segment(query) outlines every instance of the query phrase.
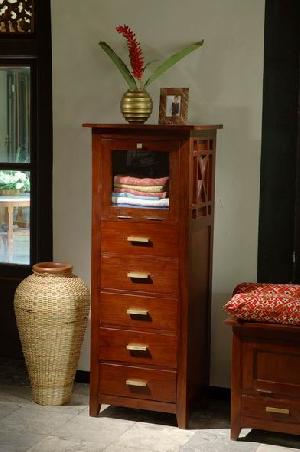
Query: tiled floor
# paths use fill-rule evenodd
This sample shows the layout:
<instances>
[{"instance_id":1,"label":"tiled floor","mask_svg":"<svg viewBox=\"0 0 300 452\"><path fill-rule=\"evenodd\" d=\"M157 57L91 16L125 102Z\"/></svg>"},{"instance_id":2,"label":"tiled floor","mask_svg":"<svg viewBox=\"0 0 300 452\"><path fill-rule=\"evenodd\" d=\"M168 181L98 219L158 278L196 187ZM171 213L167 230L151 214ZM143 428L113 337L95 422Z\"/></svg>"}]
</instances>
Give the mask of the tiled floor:
<instances>
[{"instance_id":1,"label":"tiled floor","mask_svg":"<svg viewBox=\"0 0 300 452\"><path fill-rule=\"evenodd\" d=\"M181 430L176 427L174 415L154 413L145 411L120 408L104 407L98 418L88 417L88 385L76 383L71 403L67 406L55 407L42 407L32 402L30 389L22 361L0 361L0 452L20 451L43 452L99 451L114 452L148 452L152 451L163 452L227 452L281 452L300 449L300 437L256 431L243 430L239 441L234 442L229 440L229 403L223 400L211 400L207 410L192 412L189 430Z\"/></svg>"}]
</instances>

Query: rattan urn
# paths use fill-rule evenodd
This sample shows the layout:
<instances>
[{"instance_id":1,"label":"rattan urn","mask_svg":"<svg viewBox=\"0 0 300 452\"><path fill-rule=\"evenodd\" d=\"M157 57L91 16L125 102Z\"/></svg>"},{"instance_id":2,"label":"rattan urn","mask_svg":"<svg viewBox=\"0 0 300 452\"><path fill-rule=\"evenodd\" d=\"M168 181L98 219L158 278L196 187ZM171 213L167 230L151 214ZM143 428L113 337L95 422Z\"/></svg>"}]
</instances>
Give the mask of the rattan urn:
<instances>
[{"instance_id":1,"label":"rattan urn","mask_svg":"<svg viewBox=\"0 0 300 452\"><path fill-rule=\"evenodd\" d=\"M32 388L33 400L40 405L60 405L70 402L80 351L87 324L90 302L89 290L81 279L73 274L71 265L53 262L44 262L33 265L33 273L22 281L17 288L14 300L14 306L19 334Z\"/></svg>"}]
</instances>

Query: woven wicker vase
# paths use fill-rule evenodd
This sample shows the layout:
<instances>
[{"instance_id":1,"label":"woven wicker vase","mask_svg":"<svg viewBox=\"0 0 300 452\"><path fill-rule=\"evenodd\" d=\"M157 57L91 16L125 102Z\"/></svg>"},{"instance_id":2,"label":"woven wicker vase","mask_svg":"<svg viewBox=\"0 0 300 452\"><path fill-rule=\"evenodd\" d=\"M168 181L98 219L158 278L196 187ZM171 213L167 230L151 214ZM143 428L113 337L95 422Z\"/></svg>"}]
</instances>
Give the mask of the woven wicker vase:
<instances>
[{"instance_id":1,"label":"woven wicker vase","mask_svg":"<svg viewBox=\"0 0 300 452\"><path fill-rule=\"evenodd\" d=\"M33 392L33 400L37 403L43 405L61 405L66 403L70 400L81 347L89 313L90 298L88 289L80 278L72 274L72 265L52 262L45 262L33 265L33 274L24 279L17 288L14 300L14 306L19 334Z\"/></svg>"}]
</instances>

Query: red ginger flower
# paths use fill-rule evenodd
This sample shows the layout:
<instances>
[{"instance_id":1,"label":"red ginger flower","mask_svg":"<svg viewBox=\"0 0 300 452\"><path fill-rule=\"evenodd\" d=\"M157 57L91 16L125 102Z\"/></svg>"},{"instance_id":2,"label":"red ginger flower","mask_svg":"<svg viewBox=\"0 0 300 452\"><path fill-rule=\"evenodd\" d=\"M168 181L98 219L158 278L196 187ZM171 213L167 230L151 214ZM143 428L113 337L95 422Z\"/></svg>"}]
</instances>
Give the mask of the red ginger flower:
<instances>
[{"instance_id":1,"label":"red ginger flower","mask_svg":"<svg viewBox=\"0 0 300 452\"><path fill-rule=\"evenodd\" d=\"M142 77L144 72L144 59L142 51L140 44L137 40L135 34L128 25L121 25L116 27L116 31L122 35L127 40L127 44L129 52L130 62L132 69L132 73L135 78L139 80L143 78Z\"/></svg>"}]
</instances>

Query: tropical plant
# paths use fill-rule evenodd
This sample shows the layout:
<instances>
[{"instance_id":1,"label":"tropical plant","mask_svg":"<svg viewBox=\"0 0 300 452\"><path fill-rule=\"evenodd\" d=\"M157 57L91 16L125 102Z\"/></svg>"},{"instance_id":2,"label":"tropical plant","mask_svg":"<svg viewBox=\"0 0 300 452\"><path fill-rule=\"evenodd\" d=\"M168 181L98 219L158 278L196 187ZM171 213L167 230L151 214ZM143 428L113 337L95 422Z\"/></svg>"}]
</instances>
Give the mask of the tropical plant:
<instances>
[{"instance_id":1,"label":"tropical plant","mask_svg":"<svg viewBox=\"0 0 300 452\"><path fill-rule=\"evenodd\" d=\"M29 192L30 190L30 183L29 176L27 172L17 171L4 170L0 171L0 189L3 190L19 190L25 192Z\"/></svg>"},{"instance_id":2,"label":"tropical plant","mask_svg":"<svg viewBox=\"0 0 300 452\"><path fill-rule=\"evenodd\" d=\"M192 44L171 55L154 69L150 76L144 81L144 75L145 71L153 62L144 63L144 58L140 43L136 38L136 35L130 27L126 25L120 25L116 27L116 31L122 35L127 40L127 44L129 55L131 69L131 72L125 63L109 45L104 41L100 41L99 44L104 51L111 59L117 67L125 80L130 90L144 89L151 83L161 75L190 53L203 45L204 40L199 41Z\"/></svg>"}]
</instances>

